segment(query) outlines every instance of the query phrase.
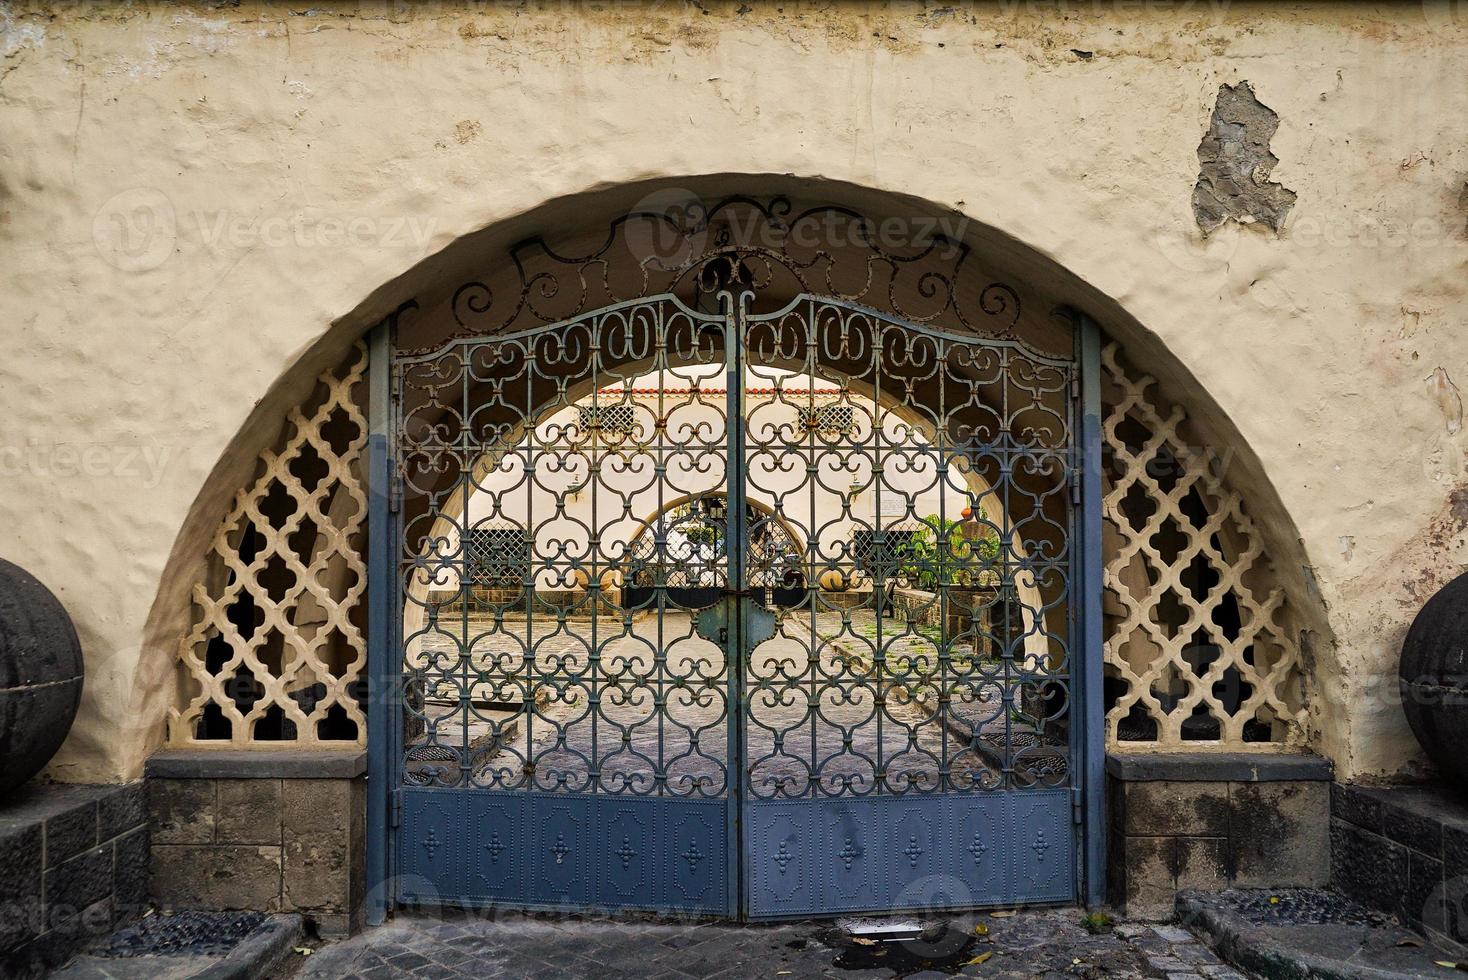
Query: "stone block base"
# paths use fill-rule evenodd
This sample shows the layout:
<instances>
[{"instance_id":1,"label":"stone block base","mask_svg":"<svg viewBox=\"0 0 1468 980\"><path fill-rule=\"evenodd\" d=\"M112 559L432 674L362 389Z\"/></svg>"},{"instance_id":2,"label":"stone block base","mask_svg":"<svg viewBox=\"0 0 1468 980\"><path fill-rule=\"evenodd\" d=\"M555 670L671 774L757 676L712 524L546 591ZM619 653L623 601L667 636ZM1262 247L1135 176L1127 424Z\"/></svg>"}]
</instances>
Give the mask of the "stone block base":
<instances>
[{"instance_id":1,"label":"stone block base","mask_svg":"<svg viewBox=\"0 0 1468 980\"><path fill-rule=\"evenodd\" d=\"M85 945L140 916L147 904L149 831L146 821L143 783L101 786L29 784L0 803L0 977L41 976L71 957Z\"/></svg>"},{"instance_id":2,"label":"stone block base","mask_svg":"<svg viewBox=\"0 0 1468 980\"><path fill-rule=\"evenodd\" d=\"M341 753L160 753L148 765L148 804L152 835L150 892L155 903L167 909L238 909L301 913L325 936L348 935L360 926L365 878L365 782L361 752L339 759Z\"/></svg>"},{"instance_id":3,"label":"stone block base","mask_svg":"<svg viewBox=\"0 0 1468 980\"><path fill-rule=\"evenodd\" d=\"M1331 868L1327 830L1330 765L1319 757L1196 753L1184 755L1108 756L1110 900L1135 918L1162 920L1172 918L1177 891L1189 889L1212 891L1228 888L1311 887L1327 884Z\"/></svg>"},{"instance_id":4,"label":"stone block base","mask_svg":"<svg viewBox=\"0 0 1468 980\"><path fill-rule=\"evenodd\" d=\"M1333 885L1341 892L1372 908L1395 914L1403 924L1446 945L1468 947L1468 798L1449 789L1428 787L1361 787L1336 783L1332 788L1330 831Z\"/></svg>"}]
</instances>

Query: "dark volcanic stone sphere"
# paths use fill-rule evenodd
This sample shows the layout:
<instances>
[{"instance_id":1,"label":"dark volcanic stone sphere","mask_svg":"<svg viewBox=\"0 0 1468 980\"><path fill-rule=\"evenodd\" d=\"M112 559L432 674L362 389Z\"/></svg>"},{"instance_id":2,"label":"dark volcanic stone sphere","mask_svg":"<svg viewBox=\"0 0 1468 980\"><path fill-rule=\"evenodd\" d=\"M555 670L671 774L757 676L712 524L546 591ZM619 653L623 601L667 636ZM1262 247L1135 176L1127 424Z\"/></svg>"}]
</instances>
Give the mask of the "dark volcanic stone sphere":
<instances>
[{"instance_id":1,"label":"dark volcanic stone sphere","mask_svg":"<svg viewBox=\"0 0 1468 980\"><path fill-rule=\"evenodd\" d=\"M1444 777L1460 786L1468 787L1468 573L1447 584L1426 603L1413 622L1404 643L1399 670L1406 715L1413 732Z\"/></svg>"},{"instance_id":2,"label":"dark volcanic stone sphere","mask_svg":"<svg viewBox=\"0 0 1468 980\"><path fill-rule=\"evenodd\" d=\"M0 798L15 789L42 769L60 747L78 711L83 682L83 660L80 645L70 617L58 599L33 576L11 563L0 559Z\"/></svg>"}]
</instances>

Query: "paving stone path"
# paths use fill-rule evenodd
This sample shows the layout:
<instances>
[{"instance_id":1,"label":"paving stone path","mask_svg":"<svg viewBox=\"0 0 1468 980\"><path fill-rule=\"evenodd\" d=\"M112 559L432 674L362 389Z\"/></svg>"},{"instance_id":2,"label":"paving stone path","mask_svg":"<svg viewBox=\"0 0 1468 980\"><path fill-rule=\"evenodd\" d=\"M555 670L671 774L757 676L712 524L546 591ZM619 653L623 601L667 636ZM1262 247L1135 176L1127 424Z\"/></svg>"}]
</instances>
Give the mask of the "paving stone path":
<instances>
[{"instance_id":1,"label":"paving stone path","mask_svg":"<svg viewBox=\"0 0 1468 980\"><path fill-rule=\"evenodd\" d=\"M1083 929L1077 909L1029 910L999 918L981 913L933 921L922 939L907 943L856 944L830 921L762 925L600 919L502 914L477 916L461 912L435 916L401 914L388 924L297 958L297 980L421 978L587 978L591 980L716 978L905 978L929 980L950 976L998 978L1155 978L1159 980L1244 980L1183 928L1125 923L1096 936Z\"/></svg>"}]
</instances>

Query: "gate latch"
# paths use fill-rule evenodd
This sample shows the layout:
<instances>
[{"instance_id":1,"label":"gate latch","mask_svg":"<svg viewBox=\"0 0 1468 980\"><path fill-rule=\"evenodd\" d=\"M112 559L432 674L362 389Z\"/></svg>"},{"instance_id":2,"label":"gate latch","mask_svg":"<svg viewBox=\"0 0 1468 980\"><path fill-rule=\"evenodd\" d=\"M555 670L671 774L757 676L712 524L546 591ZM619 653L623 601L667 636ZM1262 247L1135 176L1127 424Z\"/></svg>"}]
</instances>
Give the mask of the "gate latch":
<instances>
[{"instance_id":1,"label":"gate latch","mask_svg":"<svg viewBox=\"0 0 1468 980\"><path fill-rule=\"evenodd\" d=\"M698 612L695 618L695 627L697 634L727 650L731 635L731 630L741 612L745 617L745 640L741 654L746 655L777 632L775 614L754 600L744 601L737 595L727 595L714 604Z\"/></svg>"}]
</instances>

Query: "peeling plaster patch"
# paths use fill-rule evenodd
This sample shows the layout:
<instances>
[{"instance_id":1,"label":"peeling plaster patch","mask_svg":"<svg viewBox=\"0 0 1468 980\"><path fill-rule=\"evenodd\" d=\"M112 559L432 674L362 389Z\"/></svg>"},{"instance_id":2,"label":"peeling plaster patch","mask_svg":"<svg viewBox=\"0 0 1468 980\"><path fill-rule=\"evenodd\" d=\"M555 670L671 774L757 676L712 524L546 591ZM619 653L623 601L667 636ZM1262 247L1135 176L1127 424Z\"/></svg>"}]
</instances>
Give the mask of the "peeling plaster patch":
<instances>
[{"instance_id":1,"label":"peeling plaster patch","mask_svg":"<svg viewBox=\"0 0 1468 980\"><path fill-rule=\"evenodd\" d=\"M16 24L8 6L0 6L0 57L9 58L26 48L39 48L43 46L46 38L46 27L42 24L36 23Z\"/></svg>"},{"instance_id":2,"label":"peeling plaster patch","mask_svg":"<svg viewBox=\"0 0 1468 980\"><path fill-rule=\"evenodd\" d=\"M1461 430L1463 423L1463 404L1460 392L1443 367L1439 366L1427 380L1429 389L1436 398L1446 420L1446 430L1448 434L1455 434Z\"/></svg>"},{"instance_id":3,"label":"peeling plaster patch","mask_svg":"<svg viewBox=\"0 0 1468 980\"><path fill-rule=\"evenodd\" d=\"M1421 605L1444 585L1468 569L1468 483L1461 482L1451 488L1439 512L1401 547L1366 564L1363 573L1345 583L1340 599L1346 616L1363 618L1372 625L1366 628L1387 648L1398 649L1409 622Z\"/></svg>"},{"instance_id":4,"label":"peeling plaster patch","mask_svg":"<svg viewBox=\"0 0 1468 980\"><path fill-rule=\"evenodd\" d=\"M1468 212L1468 181L1465 181L1460 192L1457 203L1461 211ZM1465 237L1468 237L1468 220L1465 220L1464 231Z\"/></svg>"},{"instance_id":5,"label":"peeling plaster patch","mask_svg":"<svg viewBox=\"0 0 1468 980\"><path fill-rule=\"evenodd\" d=\"M1354 535L1342 535L1339 539L1339 547L1344 561L1349 563L1353 556L1356 542Z\"/></svg>"},{"instance_id":6,"label":"peeling plaster patch","mask_svg":"<svg viewBox=\"0 0 1468 980\"><path fill-rule=\"evenodd\" d=\"M1449 496L1449 511L1452 517L1463 525L1468 526L1468 488L1461 487L1454 490Z\"/></svg>"},{"instance_id":7,"label":"peeling plaster patch","mask_svg":"<svg viewBox=\"0 0 1468 980\"><path fill-rule=\"evenodd\" d=\"M1298 195L1268 177L1279 161L1268 146L1279 125L1279 115L1257 100L1247 80L1235 86L1221 85L1210 124L1197 150L1200 168L1192 199L1195 220L1206 236L1231 218L1243 224L1261 222L1277 233Z\"/></svg>"},{"instance_id":8,"label":"peeling plaster patch","mask_svg":"<svg viewBox=\"0 0 1468 980\"><path fill-rule=\"evenodd\" d=\"M479 136L482 131L482 125L476 120L465 119L458 122L455 128L455 140L462 145L467 144Z\"/></svg>"},{"instance_id":9,"label":"peeling plaster patch","mask_svg":"<svg viewBox=\"0 0 1468 980\"><path fill-rule=\"evenodd\" d=\"M190 12L176 14L171 20L172 33L157 31L150 34L146 41L147 58L138 60L131 60L117 53L112 54L113 64L101 72L105 75L119 74L136 79L160 79L170 70L187 59L218 54L233 46L242 34L239 26L227 19L206 19Z\"/></svg>"}]
</instances>

